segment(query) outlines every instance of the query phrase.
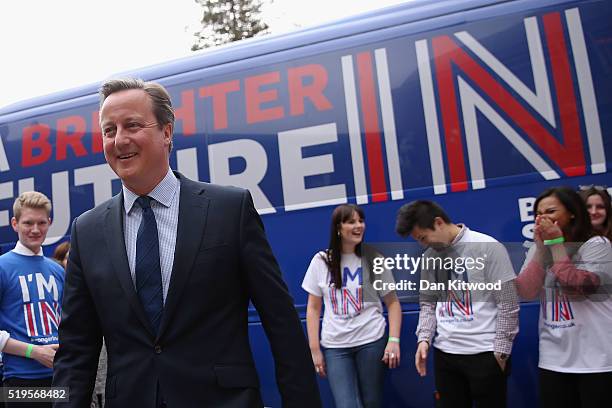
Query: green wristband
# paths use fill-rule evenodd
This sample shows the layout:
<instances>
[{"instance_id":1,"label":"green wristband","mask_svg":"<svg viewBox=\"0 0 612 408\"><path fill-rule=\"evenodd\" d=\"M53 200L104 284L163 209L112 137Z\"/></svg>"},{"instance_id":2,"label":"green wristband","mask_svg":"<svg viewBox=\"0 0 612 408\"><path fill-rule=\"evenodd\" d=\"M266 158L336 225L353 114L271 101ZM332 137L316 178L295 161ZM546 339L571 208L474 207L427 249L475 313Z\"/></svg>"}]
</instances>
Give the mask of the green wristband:
<instances>
[{"instance_id":1,"label":"green wristband","mask_svg":"<svg viewBox=\"0 0 612 408\"><path fill-rule=\"evenodd\" d=\"M561 236L554 239L550 239L546 240L543 241L544 245L549 246L557 244L560 244L565 242L565 240L563 236Z\"/></svg>"},{"instance_id":2,"label":"green wristband","mask_svg":"<svg viewBox=\"0 0 612 408\"><path fill-rule=\"evenodd\" d=\"M389 342L400 343L400 338L396 337L394 337L390 336L388 340Z\"/></svg>"},{"instance_id":3,"label":"green wristband","mask_svg":"<svg viewBox=\"0 0 612 408\"><path fill-rule=\"evenodd\" d=\"M28 344L25 354L26 359L27 358L31 358L31 354L33 350L33 346L32 344Z\"/></svg>"}]
</instances>

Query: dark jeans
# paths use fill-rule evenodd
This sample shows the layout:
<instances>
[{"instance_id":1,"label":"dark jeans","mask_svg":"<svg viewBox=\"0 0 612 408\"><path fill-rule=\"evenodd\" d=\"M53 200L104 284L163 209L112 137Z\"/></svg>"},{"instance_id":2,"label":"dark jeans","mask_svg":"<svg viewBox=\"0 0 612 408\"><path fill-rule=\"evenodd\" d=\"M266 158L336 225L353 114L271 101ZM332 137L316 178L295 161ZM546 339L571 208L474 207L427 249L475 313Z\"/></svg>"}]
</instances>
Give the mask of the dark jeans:
<instances>
[{"instance_id":1,"label":"dark jeans","mask_svg":"<svg viewBox=\"0 0 612 408\"><path fill-rule=\"evenodd\" d=\"M12 377L4 380L3 385L5 387L51 387L52 378L30 379L25 379ZM51 408L53 403L49 402L6 402L5 405L8 408Z\"/></svg>"},{"instance_id":2,"label":"dark jeans","mask_svg":"<svg viewBox=\"0 0 612 408\"><path fill-rule=\"evenodd\" d=\"M382 401L385 366L382 360L388 337L384 336L382 338L374 342L355 347L341 348L324 348L324 352L327 375L335 402L336 408L376 408L382 406Z\"/></svg>"},{"instance_id":3,"label":"dark jeans","mask_svg":"<svg viewBox=\"0 0 612 408\"><path fill-rule=\"evenodd\" d=\"M507 361L506 369L503 373L492 352L486 352L470 355L449 354L434 348L434 362L435 382L440 398L441 406L445 408L472 408L473 404L478 408L490 407L501 408L506 406L506 392L507 386L506 381L510 366L510 360Z\"/></svg>"},{"instance_id":4,"label":"dark jeans","mask_svg":"<svg viewBox=\"0 0 612 408\"><path fill-rule=\"evenodd\" d=\"M540 384L541 404L542 408L554 407L555 408L585 408L610 406L610 393L612 390L612 372L596 373L563 373L542 369L540 369Z\"/></svg>"}]
</instances>

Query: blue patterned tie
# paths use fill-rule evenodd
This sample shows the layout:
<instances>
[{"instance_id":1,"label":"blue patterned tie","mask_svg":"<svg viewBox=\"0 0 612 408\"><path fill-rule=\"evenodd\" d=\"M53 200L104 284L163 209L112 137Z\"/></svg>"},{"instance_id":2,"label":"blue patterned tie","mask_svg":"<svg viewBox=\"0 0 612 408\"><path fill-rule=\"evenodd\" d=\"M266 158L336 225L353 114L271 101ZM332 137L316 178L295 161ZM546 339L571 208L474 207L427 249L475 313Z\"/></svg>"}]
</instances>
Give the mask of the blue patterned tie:
<instances>
[{"instance_id":1,"label":"blue patterned tie","mask_svg":"<svg viewBox=\"0 0 612 408\"><path fill-rule=\"evenodd\" d=\"M155 333L158 333L160 323L163 310L163 298L161 272L158 235L157 227L154 213L150 206L151 198L147 196L140 196L137 201L142 210L142 218L137 235L135 268L136 290L145 311L151 323Z\"/></svg>"}]
</instances>

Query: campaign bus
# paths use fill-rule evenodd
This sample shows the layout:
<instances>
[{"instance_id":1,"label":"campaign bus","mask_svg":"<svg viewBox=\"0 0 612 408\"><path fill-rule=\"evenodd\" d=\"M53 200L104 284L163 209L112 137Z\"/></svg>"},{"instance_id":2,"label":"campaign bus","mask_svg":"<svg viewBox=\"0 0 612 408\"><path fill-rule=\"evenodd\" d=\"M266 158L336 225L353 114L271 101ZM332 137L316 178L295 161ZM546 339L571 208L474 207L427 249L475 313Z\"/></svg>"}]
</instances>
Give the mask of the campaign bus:
<instances>
[{"instance_id":1,"label":"campaign bus","mask_svg":"<svg viewBox=\"0 0 612 408\"><path fill-rule=\"evenodd\" d=\"M442 205L453 219L505 242L529 243L533 238L534 198L549 186L610 185L609 159L612 155L612 2L603 0L581 1L547 0L488 1L418 0L287 34L265 36L214 49L190 57L122 74L160 82L170 91L177 114L170 166L191 179L249 188L301 318L305 319L307 294L300 285L313 254L328 245L331 210L340 203L357 203L365 209L367 227L365 239L370 242L400 242L394 230L397 209L415 199L432 199ZM16 236L10 225L13 200L23 191L38 190L51 197L54 209L44 252L68 239L72 219L120 192L120 181L105 162L99 125L98 88L101 82L0 108L0 245L3 253L13 248ZM388 407L428 407L435 403L431 357L428 377L420 378L414 367L418 302L404 299L401 341L402 365L387 373L384 399ZM519 334L514 344L508 395L510 407L533 407L538 401L538 302L521 303ZM249 316L251 341L266 406L281 406L270 348L255 308ZM326 379L318 381L325 406L334 406Z\"/></svg>"}]
</instances>

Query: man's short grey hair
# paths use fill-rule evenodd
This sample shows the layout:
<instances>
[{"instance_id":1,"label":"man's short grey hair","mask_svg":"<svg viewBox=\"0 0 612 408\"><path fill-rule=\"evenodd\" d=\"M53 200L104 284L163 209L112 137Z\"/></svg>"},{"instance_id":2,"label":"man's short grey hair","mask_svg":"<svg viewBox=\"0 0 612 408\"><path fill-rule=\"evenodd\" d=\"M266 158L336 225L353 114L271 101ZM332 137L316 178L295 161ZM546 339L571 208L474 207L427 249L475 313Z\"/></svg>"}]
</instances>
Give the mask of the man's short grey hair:
<instances>
[{"instance_id":1,"label":"man's short grey hair","mask_svg":"<svg viewBox=\"0 0 612 408\"><path fill-rule=\"evenodd\" d=\"M146 82L141 79L133 78L120 78L116 79L111 79L103 83L99 91L100 99L100 109L108 96L119 91L136 89L142 90L148 94L151 99L153 107L153 111L160 130L168 123L172 124L172 128L174 128L175 117L174 110L172 106L171 98L167 90L161 85L155 82ZM172 151L172 139L168 150Z\"/></svg>"}]
</instances>

